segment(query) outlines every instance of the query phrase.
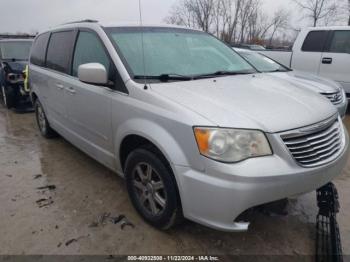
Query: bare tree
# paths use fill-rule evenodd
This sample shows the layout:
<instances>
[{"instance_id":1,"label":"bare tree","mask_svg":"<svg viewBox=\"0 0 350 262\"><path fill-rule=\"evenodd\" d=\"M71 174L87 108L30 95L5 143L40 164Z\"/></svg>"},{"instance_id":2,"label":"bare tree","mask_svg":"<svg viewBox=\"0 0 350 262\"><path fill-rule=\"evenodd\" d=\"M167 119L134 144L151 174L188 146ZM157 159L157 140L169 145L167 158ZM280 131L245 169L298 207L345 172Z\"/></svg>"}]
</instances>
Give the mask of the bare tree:
<instances>
[{"instance_id":1,"label":"bare tree","mask_svg":"<svg viewBox=\"0 0 350 262\"><path fill-rule=\"evenodd\" d=\"M261 44L266 37L267 33L271 31L271 30L274 25L278 25L276 29L274 29L274 34L278 31L281 26L282 23L278 24L278 19L275 18L276 14L271 20L268 15L262 11L263 9L260 1L255 3L256 5L254 9L252 11L248 20L248 42Z\"/></svg>"},{"instance_id":2,"label":"bare tree","mask_svg":"<svg viewBox=\"0 0 350 262\"><path fill-rule=\"evenodd\" d=\"M239 21L239 15L238 15L241 9L242 3L245 0L220 0L221 2L221 15L222 19L221 24L221 38L225 41L230 43L235 41L236 35L237 26Z\"/></svg>"},{"instance_id":3,"label":"bare tree","mask_svg":"<svg viewBox=\"0 0 350 262\"><path fill-rule=\"evenodd\" d=\"M244 43L247 37L246 33L247 33L246 29L248 28L249 21L252 16L257 12L259 5L260 1L258 0L243 0L241 4L241 7L238 14L239 18L240 26L240 41Z\"/></svg>"},{"instance_id":4,"label":"bare tree","mask_svg":"<svg viewBox=\"0 0 350 262\"><path fill-rule=\"evenodd\" d=\"M319 21L324 19L327 20L335 16L337 9L337 5L336 0L294 0L294 1L299 7L299 8L305 12L305 17L311 19L313 22L313 26L315 27L317 26Z\"/></svg>"},{"instance_id":5,"label":"bare tree","mask_svg":"<svg viewBox=\"0 0 350 262\"><path fill-rule=\"evenodd\" d=\"M290 18L289 16L289 12L285 10L281 9L280 9L276 11L272 19L272 23L271 30L272 30L269 43L271 46L274 37L277 31L279 30L287 27Z\"/></svg>"},{"instance_id":6,"label":"bare tree","mask_svg":"<svg viewBox=\"0 0 350 262\"><path fill-rule=\"evenodd\" d=\"M194 16L190 8L189 7L188 1L184 1L180 4L176 5L174 5L170 11L170 12L169 16L164 19L166 23L180 25L193 28L197 27L197 24Z\"/></svg>"},{"instance_id":7,"label":"bare tree","mask_svg":"<svg viewBox=\"0 0 350 262\"><path fill-rule=\"evenodd\" d=\"M278 10L271 19L263 10L262 5L262 0L180 0L171 10L169 16L164 20L168 23L182 25L190 27L199 28L204 31L212 33L223 40L228 43L242 42L263 43L267 37L270 43L282 28L286 28L289 18L289 14L284 10Z\"/></svg>"},{"instance_id":8,"label":"bare tree","mask_svg":"<svg viewBox=\"0 0 350 262\"><path fill-rule=\"evenodd\" d=\"M214 6L215 0L183 0L173 7L170 13L171 15L164 20L169 23L199 28L206 32L209 32L212 23L214 18Z\"/></svg>"},{"instance_id":9,"label":"bare tree","mask_svg":"<svg viewBox=\"0 0 350 262\"><path fill-rule=\"evenodd\" d=\"M214 34L215 33L218 38L223 38L224 33L227 27L228 22L231 18L231 6L232 0L215 0L214 4L213 13L213 21L215 30Z\"/></svg>"},{"instance_id":10,"label":"bare tree","mask_svg":"<svg viewBox=\"0 0 350 262\"><path fill-rule=\"evenodd\" d=\"M191 0L193 1L188 1L189 8L193 13L198 25L203 31L208 32L209 32L213 19L214 4L214 0Z\"/></svg>"},{"instance_id":11,"label":"bare tree","mask_svg":"<svg viewBox=\"0 0 350 262\"><path fill-rule=\"evenodd\" d=\"M182 0L172 7L170 14L165 20L168 23L188 26L202 29L204 31L213 33L218 37L230 41L234 38L234 36L238 22L238 10L240 10L240 3L247 0Z\"/></svg>"}]
</instances>

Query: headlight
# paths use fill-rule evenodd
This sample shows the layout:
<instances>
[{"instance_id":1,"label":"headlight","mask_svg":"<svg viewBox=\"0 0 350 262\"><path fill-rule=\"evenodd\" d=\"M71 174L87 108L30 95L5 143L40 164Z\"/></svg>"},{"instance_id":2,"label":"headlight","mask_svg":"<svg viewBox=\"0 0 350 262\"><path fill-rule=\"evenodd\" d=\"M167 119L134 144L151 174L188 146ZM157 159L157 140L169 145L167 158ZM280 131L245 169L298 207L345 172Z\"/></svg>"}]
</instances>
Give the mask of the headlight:
<instances>
[{"instance_id":1,"label":"headlight","mask_svg":"<svg viewBox=\"0 0 350 262\"><path fill-rule=\"evenodd\" d=\"M230 163L242 161L249 158L272 155L272 151L270 146L264 133L255 130L233 129L216 128L196 127L194 129L195 136L200 153L207 157L218 161Z\"/></svg>"}]
</instances>

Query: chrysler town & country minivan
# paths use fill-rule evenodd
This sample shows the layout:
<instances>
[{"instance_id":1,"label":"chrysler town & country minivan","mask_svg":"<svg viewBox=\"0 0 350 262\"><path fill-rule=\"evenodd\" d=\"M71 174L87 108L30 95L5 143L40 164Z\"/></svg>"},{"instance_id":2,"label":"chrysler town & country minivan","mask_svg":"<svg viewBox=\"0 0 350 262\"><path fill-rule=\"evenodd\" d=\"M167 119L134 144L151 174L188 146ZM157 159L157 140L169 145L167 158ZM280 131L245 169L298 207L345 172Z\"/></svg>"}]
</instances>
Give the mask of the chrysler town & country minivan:
<instances>
[{"instance_id":1,"label":"chrysler town & country minivan","mask_svg":"<svg viewBox=\"0 0 350 262\"><path fill-rule=\"evenodd\" d=\"M135 209L149 224L165 230L185 218L219 230L234 232L247 230L249 223L237 220L240 214L251 207L315 190L339 175L345 164L348 154L348 136L336 109L327 99L313 92L294 86L291 82L266 74L259 73L245 60L232 49L214 37L201 31L169 26L121 26L105 27L96 22L88 21L64 25L38 35L31 52L30 65L30 76L31 96L35 106L38 125L43 136L48 138L58 134L101 163L125 178L128 192Z\"/></svg>"}]
</instances>

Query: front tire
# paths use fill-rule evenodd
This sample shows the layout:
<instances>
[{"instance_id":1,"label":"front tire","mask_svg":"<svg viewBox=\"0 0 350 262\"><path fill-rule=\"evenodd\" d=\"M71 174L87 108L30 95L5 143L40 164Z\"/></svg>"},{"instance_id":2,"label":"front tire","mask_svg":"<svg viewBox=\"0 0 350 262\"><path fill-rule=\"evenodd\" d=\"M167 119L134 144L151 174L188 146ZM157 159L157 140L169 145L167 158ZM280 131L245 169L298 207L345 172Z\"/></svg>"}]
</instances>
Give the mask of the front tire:
<instances>
[{"instance_id":1,"label":"front tire","mask_svg":"<svg viewBox=\"0 0 350 262\"><path fill-rule=\"evenodd\" d=\"M51 127L48 121L44 110L39 100L37 99L34 104L35 108L35 113L38 126L41 134L46 138L52 138L57 136L57 134Z\"/></svg>"},{"instance_id":2,"label":"front tire","mask_svg":"<svg viewBox=\"0 0 350 262\"><path fill-rule=\"evenodd\" d=\"M136 210L143 218L146 222L159 229L166 230L182 221L182 210L174 176L169 169L164 159L155 153L149 150L141 148L134 151L129 155L126 161L125 172L127 189L131 200Z\"/></svg>"},{"instance_id":3,"label":"front tire","mask_svg":"<svg viewBox=\"0 0 350 262\"><path fill-rule=\"evenodd\" d=\"M11 108L15 107L16 103L15 97L15 93L14 90L6 88L3 84L1 87L1 89L2 97L4 105L7 109L11 109Z\"/></svg>"}]
</instances>

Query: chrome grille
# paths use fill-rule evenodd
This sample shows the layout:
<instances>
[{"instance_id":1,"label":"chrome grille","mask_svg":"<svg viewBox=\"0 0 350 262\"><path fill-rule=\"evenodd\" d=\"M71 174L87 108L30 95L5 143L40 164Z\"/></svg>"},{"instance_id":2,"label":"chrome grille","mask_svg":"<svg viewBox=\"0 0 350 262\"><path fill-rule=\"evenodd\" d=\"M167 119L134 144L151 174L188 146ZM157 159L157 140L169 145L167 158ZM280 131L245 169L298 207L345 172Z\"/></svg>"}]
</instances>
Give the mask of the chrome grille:
<instances>
[{"instance_id":1,"label":"chrome grille","mask_svg":"<svg viewBox=\"0 0 350 262\"><path fill-rule=\"evenodd\" d=\"M343 147L343 137L341 125L338 120L333 118L332 120L329 120L315 126L310 127L281 134L281 137L295 161L304 167L315 167L330 162L338 157Z\"/></svg>"},{"instance_id":2,"label":"chrome grille","mask_svg":"<svg viewBox=\"0 0 350 262\"><path fill-rule=\"evenodd\" d=\"M338 92L328 93L321 93L321 95L325 96L332 104L337 105L341 103L342 103L343 99L342 93L339 90Z\"/></svg>"}]
</instances>

